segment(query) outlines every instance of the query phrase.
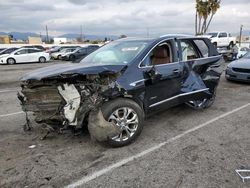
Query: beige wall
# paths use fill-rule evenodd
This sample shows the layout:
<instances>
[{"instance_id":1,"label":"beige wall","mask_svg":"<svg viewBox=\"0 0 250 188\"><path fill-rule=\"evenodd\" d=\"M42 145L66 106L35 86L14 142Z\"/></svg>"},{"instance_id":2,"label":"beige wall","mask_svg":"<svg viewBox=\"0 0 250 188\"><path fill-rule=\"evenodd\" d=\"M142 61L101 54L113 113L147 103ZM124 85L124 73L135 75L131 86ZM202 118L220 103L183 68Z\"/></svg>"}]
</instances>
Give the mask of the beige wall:
<instances>
[{"instance_id":1,"label":"beige wall","mask_svg":"<svg viewBox=\"0 0 250 188\"><path fill-rule=\"evenodd\" d=\"M28 43L31 44L42 44L42 41L40 37L28 37Z\"/></svg>"},{"instance_id":2,"label":"beige wall","mask_svg":"<svg viewBox=\"0 0 250 188\"><path fill-rule=\"evenodd\" d=\"M1 35L0 38L0 44L10 44L10 37L7 35Z\"/></svg>"}]
</instances>

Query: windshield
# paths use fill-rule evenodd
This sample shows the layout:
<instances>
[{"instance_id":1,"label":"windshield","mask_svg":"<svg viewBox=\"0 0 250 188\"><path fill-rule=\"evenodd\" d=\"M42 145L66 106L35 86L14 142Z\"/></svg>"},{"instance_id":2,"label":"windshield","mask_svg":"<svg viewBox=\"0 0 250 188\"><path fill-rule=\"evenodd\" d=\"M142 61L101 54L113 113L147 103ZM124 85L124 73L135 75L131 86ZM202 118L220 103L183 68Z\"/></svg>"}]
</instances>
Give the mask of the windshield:
<instances>
[{"instance_id":1,"label":"windshield","mask_svg":"<svg viewBox=\"0 0 250 188\"><path fill-rule=\"evenodd\" d=\"M88 64L93 65L120 65L129 64L148 44L147 42L143 41L114 41L100 48L84 58L80 63Z\"/></svg>"},{"instance_id":2,"label":"windshield","mask_svg":"<svg viewBox=\"0 0 250 188\"><path fill-rule=\"evenodd\" d=\"M207 34L213 36L211 37L216 37L218 33L209 33Z\"/></svg>"},{"instance_id":3,"label":"windshield","mask_svg":"<svg viewBox=\"0 0 250 188\"><path fill-rule=\"evenodd\" d=\"M10 49L6 49L2 51L1 52L0 54L9 54L18 49L16 48L8 48Z\"/></svg>"},{"instance_id":4,"label":"windshield","mask_svg":"<svg viewBox=\"0 0 250 188\"><path fill-rule=\"evenodd\" d=\"M245 54L242 58L246 59L250 59L250 52L249 52Z\"/></svg>"}]
</instances>

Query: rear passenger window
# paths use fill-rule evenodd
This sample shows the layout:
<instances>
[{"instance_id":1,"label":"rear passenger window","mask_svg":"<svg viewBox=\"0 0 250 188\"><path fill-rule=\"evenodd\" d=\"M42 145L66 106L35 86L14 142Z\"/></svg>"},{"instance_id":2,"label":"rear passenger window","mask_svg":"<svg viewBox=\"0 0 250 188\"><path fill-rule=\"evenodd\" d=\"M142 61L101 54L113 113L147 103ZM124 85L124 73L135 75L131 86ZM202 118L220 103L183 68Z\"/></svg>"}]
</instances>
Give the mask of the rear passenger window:
<instances>
[{"instance_id":1,"label":"rear passenger window","mask_svg":"<svg viewBox=\"0 0 250 188\"><path fill-rule=\"evenodd\" d=\"M184 40L186 41L181 41L182 56L182 60L185 61L191 60L195 59L200 58L191 42L189 41Z\"/></svg>"},{"instance_id":2,"label":"rear passenger window","mask_svg":"<svg viewBox=\"0 0 250 188\"><path fill-rule=\"evenodd\" d=\"M206 43L202 40L194 40L194 42L198 48L203 57L208 57L209 55L209 49Z\"/></svg>"}]
</instances>

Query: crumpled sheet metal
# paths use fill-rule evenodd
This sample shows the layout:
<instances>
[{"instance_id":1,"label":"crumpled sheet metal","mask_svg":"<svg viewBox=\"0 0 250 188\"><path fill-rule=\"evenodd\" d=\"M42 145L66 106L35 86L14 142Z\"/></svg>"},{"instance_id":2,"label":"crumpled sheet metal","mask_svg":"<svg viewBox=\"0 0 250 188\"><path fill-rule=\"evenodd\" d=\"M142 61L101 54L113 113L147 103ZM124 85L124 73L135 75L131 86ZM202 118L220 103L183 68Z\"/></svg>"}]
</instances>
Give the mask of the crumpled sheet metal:
<instances>
[{"instance_id":1,"label":"crumpled sheet metal","mask_svg":"<svg viewBox=\"0 0 250 188\"><path fill-rule=\"evenodd\" d=\"M105 120L102 113L100 109L96 111L91 111L89 115L88 128L89 131L92 138L98 141L106 141L122 132L121 131L114 123L109 122Z\"/></svg>"}]
</instances>

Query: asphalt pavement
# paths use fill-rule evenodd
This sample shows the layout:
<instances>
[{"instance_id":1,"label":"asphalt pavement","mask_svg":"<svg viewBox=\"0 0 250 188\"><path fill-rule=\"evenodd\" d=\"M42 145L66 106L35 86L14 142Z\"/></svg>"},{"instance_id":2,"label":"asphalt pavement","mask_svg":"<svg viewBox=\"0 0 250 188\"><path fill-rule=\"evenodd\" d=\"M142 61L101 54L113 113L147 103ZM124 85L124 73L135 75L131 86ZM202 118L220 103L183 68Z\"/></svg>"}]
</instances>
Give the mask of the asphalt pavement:
<instances>
[{"instance_id":1,"label":"asphalt pavement","mask_svg":"<svg viewBox=\"0 0 250 188\"><path fill-rule=\"evenodd\" d=\"M131 145L120 148L110 148L109 146L92 141L87 131L75 137L70 131L63 134L52 133L44 140L39 139L46 133L41 127L32 122L33 128L31 132L24 132L25 117L21 110L16 94L19 89L19 80L20 76L34 69L62 62L57 61L52 63L37 64L4 65L0 67L0 167L0 187L112 187L174 187L178 188L199 187L230 187L234 188L241 187L250 187L250 181L244 183L235 172L235 169L250 169L250 95L250 85L246 84L226 81L223 74L218 88L216 102L208 109L199 111L191 109L185 105L172 108L149 118L145 123L144 130L138 139Z\"/></svg>"}]
</instances>

